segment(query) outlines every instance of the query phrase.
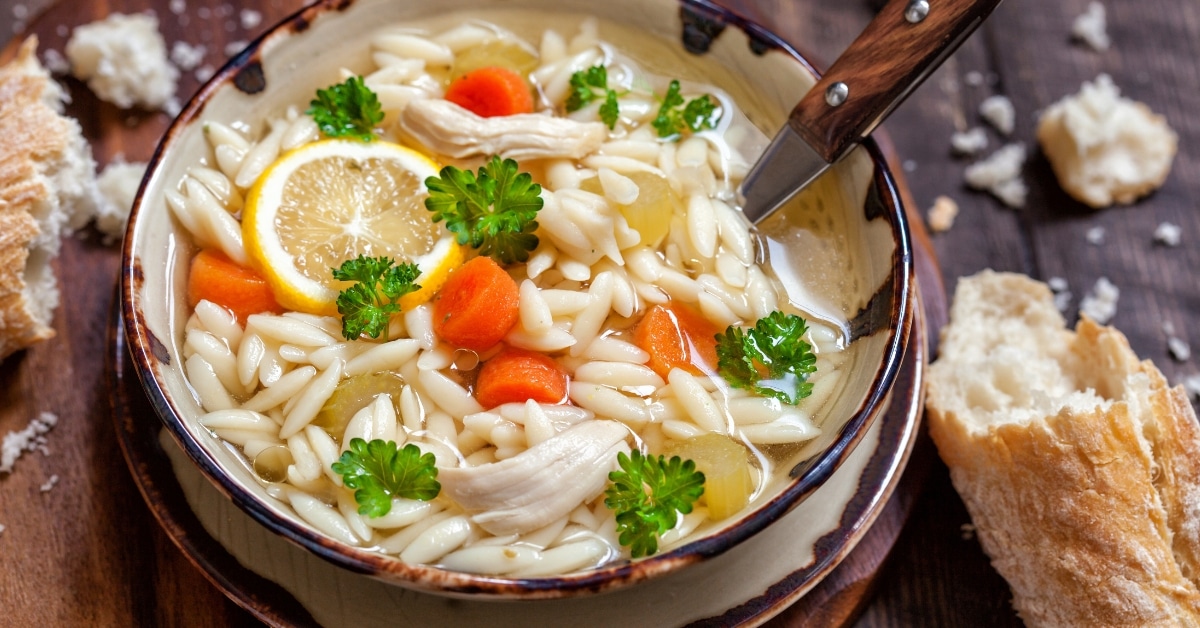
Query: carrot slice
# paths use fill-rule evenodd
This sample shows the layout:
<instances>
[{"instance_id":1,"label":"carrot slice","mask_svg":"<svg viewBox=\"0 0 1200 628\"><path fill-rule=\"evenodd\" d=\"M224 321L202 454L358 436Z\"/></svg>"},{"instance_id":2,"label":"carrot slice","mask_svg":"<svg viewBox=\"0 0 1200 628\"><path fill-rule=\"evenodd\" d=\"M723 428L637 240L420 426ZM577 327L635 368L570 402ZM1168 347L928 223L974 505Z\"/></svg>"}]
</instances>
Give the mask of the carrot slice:
<instances>
[{"instance_id":1,"label":"carrot slice","mask_svg":"<svg viewBox=\"0 0 1200 628\"><path fill-rule=\"evenodd\" d=\"M461 106L483 117L505 116L533 112L532 92L524 77L511 69L495 66L488 66L470 72L451 82L445 94L445 99Z\"/></svg>"},{"instance_id":2,"label":"carrot slice","mask_svg":"<svg viewBox=\"0 0 1200 628\"><path fill-rule=\"evenodd\" d=\"M453 271L447 279L434 303L434 330L440 338L456 346L480 352L487 350L499 342L516 323L519 313L519 290L514 280L490 257L476 257Z\"/></svg>"},{"instance_id":3,"label":"carrot slice","mask_svg":"<svg viewBox=\"0 0 1200 628\"><path fill-rule=\"evenodd\" d=\"M231 260L221 251L214 249L203 249L192 259L188 279L188 297L190 305L194 307L200 300L206 300L229 309L242 324L250 314L265 312L280 313L285 311L276 301L269 285L262 276L252 269L239 265Z\"/></svg>"},{"instance_id":4,"label":"carrot slice","mask_svg":"<svg viewBox=\"0 0 1200 628\"><path fill-rule=\"evenodd\" d=\"M649 367L665 379L673 368L680 367L693 374L715 371L717 363L715 335L720 331L718 327L689 306L676 302L670 302L666 306L656 305L648 310L634 330L634 343L650 354Z\"/></svg>"},{"instance_id":5,"label":"carrot slice","mask_svg":"<svg viewBox=\"0 0 1200 628\"><path fill-rule=\"evenodd\" d=\"M487 408L493 408L506 403L523 402L532 399L540 403L560 403L566 398L568 377L553 358L544 354L511 347L507 347L498 354L485 362L480 369L475 386L475 395L480 404Z\"/></svg>"}]
</instances>

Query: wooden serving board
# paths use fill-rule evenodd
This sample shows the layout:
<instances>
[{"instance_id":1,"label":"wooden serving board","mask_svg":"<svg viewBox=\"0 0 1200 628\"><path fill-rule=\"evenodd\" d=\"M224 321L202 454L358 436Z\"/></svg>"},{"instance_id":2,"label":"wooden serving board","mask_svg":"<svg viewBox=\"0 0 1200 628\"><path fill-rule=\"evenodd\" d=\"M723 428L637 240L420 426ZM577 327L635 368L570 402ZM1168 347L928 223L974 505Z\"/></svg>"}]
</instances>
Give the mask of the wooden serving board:
<instances>
[{"instance_id":1,"label":"wooden serving board","mask_svg":"<svg viewBox=\"0 0 1200 628\"><path fill-rule=\"evenodd\" d=\"M0 561L0 600L4 600L4 625L97 625L228 626L255 623L254 618L278 625L311 623L289 606L285 613L279 598L223 577L225 571L196 569L195 556L176 547L204 541L167 521L162 527L146 504L163 498L159 495L141 495L120 452L113 427L133 418L113 408L114 386L137 387L134 380L114 378L108 338L117 331L110 316L120 256L117 245L106 245L90 230L67 240L55 265L64 299L53 319L58 337L0 362L0 433L21 429L40 412L54 412L61 421L47 436L47 452L27 454L11 473L0 478ZM56 3L35 19L0 53L0 59L11 59L17 43L27 35L38 35L42 49L62 51L71 28L117 12L155 11L168 44L179 40L206 48L200 67L217 68L227 56L226 46L238 47L302 5L298 0L245 0L235 7L220 0L187 0L182 13L173 13L170 0L89 0ZM848 625L867 602L886 559L911 511L933 457L931 444L921 439L893 496L863 540L819 586L772 621L771 625ZM72 100L67 112L79 120L101 166L118 159L148 160L170 120L162 113L122 111L98 100L80 82L62 79ZM945 296L937 263L918 214L911 213L917 269L929 330L936 330L945 319ZM194 70L182 73L178 94L188 96L202 84ZM728 5L752 15L755 3L728 1ZM0 15L9 16L15 0L0 0ZM132 399L140 399L141 390L125 389ZM787 24L777 24L786 37ZM903 195L909 196L897 173Z\"/></svg>"}]
</instances>

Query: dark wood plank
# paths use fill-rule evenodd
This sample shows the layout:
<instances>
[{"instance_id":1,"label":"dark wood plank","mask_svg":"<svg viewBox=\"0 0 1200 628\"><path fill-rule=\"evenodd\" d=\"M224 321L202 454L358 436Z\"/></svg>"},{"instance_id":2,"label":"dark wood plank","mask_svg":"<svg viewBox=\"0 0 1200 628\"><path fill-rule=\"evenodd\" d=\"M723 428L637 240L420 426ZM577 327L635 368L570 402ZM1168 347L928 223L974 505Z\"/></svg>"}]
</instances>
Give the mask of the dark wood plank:
<instances>
[{"instance_id":1,"label":"dark wood plank","mask_svg":"<svg viewBox=\"0 0 1200 628\"><path fill-rule=\"evenodd\" d=\"M1069 41L1070 22L1085 9L1086 1L1043 3L1032 0L1010 0L999 7L986 25L885 123L907 165L905 174L920 207L928 207L937 195L946 194L958 201L961 211L953 231L933 237L944 276L951 290L957 278L985 268L1023 272L1039 278L1064 277L1075 296L1067 317L1072 323L1080 299L1103 274L1123 290L1114 323L1125 332L1139 355L1153 359L1174 383L1197 371L1196 358L1182 364L1169 358L1161 322L1170 321L1178 334L1196 345L1195 329L1200 329L1200 283L1194 275L1200 264L1200 217L1194 205L1200 183L1195 157L1187 153L1199 138L1193 113L1200 104L1196 59L1200 27L1197 6L1173 2L1107 2L1113 48L1101 54ZM1058 186L1033 140L1037 112L1102 71L1110 73L1127 94L1165 115L1180 136L1181 153L1163 190L1132 207L1093 211L1070 199ZM960 528L970 521L943 465L937 461L910 523L899 542L875 600L859 622L864 626L1012 626L1020 623L1010 607L1008 587L991 568L978 543ZM1017 127L1012 139L1024 141L1032 151L1025 172L1031 191L1027 210L1013 211L983 193L966 190L960 182L967 161L950 155L949 134L982 124L977 111L979 102L994 93L1009 95L1017 109ZM784 34L822 63L836 57L871 18L871 3L823 3L818 11L808 3L767 2L758 17L784 26ZM1186 243L1175 249L1152 244L1152 232L1162 220L1182 226ZM1088 245L1085 233L1094 226L1106 228L1106 246ZM989 128L990 152L1006 141ZM971 71L986 79L982 85L967 84Z\"/></svg>"},{"instance_id":2,"label":"dark wood plank","mask_svg":"<svg viewBox=\"0 0 1200 628\"><path fill-rule=\"evenodd\" d=\"M1196 8L1178 3L1107 2L1113 49L1101 54L1068 41L1071 20L1084 9L1085 2L1042 3L1025 0L1011 0L1000 7L980 34L888 123L901 153L916 162L908 178L919 200L927 206L937 194L951 194L963 208L953 231L934 238L947 282L987 267L1023 272L1042 279L1065 277L1075 296L1067 319L1072 322L1080 299L1102 275L1123 289L1114 324L1126 333L1140 356L1154 359L1173 383L1197 371L1195 360L1182 364L1168 357L1161 321L1171 320L1180 336L1200 326L1200 284L1193 274L1200 265L1200 248L1193 242L1172 250L1152 243L1152 231L1163 220L1177 224L1193 239L1200 234L1200 218L1194 210L1197 182L1196 164L1185 148L1198 138L1193 116L1199 95L1193 63L1197 37ZM1047 163L1032 145L1037 112L1102 71L1110 73L1127 94L1165 115L1181 137L1181 153L1163 190L1132 207L1091 211L1061 192ZM899 544L874 605L867 610L860 625L881 626L1012 626L1021 624L1010 607L1008 588L988 564L976 541L959 527L970 520L939 461L911 522ZM1014 137L1033 149L1025 173L1031 189L1027 210L1013 211L982 194L963 190L958 183L964 163L947 156L945 140L951 130L979 124L977 103L994 92L1011 97L1018 113ZM965 80L969 70L996 77L995 83L972 88ZM1094 226L1106 228L1106 246L1088 245L1085 233ZM1000 138L990 131L993 149Z\"/></svg>"}]
</instances>

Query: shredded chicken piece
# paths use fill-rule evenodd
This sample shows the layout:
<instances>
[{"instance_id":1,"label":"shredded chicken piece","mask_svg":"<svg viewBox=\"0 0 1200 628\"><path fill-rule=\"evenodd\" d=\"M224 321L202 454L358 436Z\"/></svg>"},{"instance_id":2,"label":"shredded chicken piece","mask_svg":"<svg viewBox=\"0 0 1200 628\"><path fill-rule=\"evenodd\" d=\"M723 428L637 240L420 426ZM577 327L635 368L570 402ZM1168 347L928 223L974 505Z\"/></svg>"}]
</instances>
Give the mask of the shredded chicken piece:
<instances>
[{"instance_id":1,"label":"shredded chicken piece","mask_svg":"<svg viewBox=\"0 0 1200 628\"><path fill-rule=\"evenodd\" d=\"M547 158L580 159L597 150L607 136L607 128L601 122L583 122L540 114L522 114L485 118L449 101L438 99L419 99L411 102L404 108L400 120L401 128L434 152L456 158L497 155L517 160Z\"/></svg>"},{"instance_id":2,"label":"shredded chicken piece","mask_svg":"<svg viewBox=\"0 0 1200 628\"><path fill-rule=\"evenodd\" d=\"M625 440L629 433L628 429L616 421L593 420L580 423L549 439L509 459L474 467L439 469L438 477L444 494L474 514L473 521L494 535L522 534L541 528L568 514L579 505L594 498L602 491L619 452L629 452L629 447Z\"/></svg>"}]
</instances>

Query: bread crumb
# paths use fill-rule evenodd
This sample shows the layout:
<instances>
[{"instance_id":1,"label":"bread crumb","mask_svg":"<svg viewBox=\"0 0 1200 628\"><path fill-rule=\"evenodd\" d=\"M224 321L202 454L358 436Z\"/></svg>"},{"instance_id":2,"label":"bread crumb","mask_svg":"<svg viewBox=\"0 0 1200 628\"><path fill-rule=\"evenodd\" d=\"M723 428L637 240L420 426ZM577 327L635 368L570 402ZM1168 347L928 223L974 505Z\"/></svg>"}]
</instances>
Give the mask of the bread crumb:
<instances>
[{"instance_id":1,"label":"bread crumb","mask_svg":"<svg viewBox=\"0 0 1200 628\"><path fill-rule=\"evenodd\" d=\"M1002 95L994 95L981 102L979 109L981 117L1005 136L1011 135L1015 127L1015 109L1010 99Z\"/></svg>"},{"instance_id":2,"label":"bread crumb","mask_svg":"<svg viewBox=\"0 0 1200 628\"><path fill-rule=\"evenodd\" d=\"M249 45L249 42L242 40L235 41L232 41L226 44L224 51L226 56L232 57L238 54Z\"/></svg>"},{"instance_id":3,"label":"bread crumb","mask_svg":"<svg viewBox=\"0 0 1200 628\"><path fill-rule=\"evenodd\" d=\"M59 476L56 474L54 474L44 483L40 487L40 492L45 493L50 491L57 484L59 480Z\"/></svg>"},{"instance_id":4,"label":"bread crumb","mask_svg":"<svg viewBox=\"0 0 1200 628\"><path fill-rule=\"evenodd\" d=\"M186 0L170 0L169 5L169 9L172 13L176 15L180 15L186 12L187 6Z\"/></svg>"},{"instance_id":5,"label":"bread crumb","mask_svg":"<svg viewBox=\"0 0 1200 628\"><path fill-rule=\"evenodd\" d=\"M993 194L1008 206L1016 208L1024 207L1028 193L1028 189L1024 181L1019 178L1000 182L990 190Z\"/></svg>"},{"instance_id":6,"label":"bread crumb","mask_svg":"<svg viewBox=\"0 0 1200 628\"><path fill-rule=\"evenodd\" d=\"M173 43L170 55L171 61L183 71L190 71L196 68L203 62L208 49L203 45L192 45L182 41L177 41Z\"/></svg>"},{"instance_id":7,"label":"bread crumb","mask_svg":"<svg viewBox=\"0 0 1200 628\"><path fill-rule=\"evenodd\" d=\"M1069 290L1069 285L1066 279L1059 277L1051 277L1047 282L1048 287L1050 288L1053 294L1054 305L1058 311L1064 313L1069 309L1073 294Z\"/></svg>"},{"instance_id":8,"label":"bread crumb","mask_svg":"<svg viewBox=\"0 0 1200 628\"><path fill-rule=\"evenodd\" d=\"M965 523L960 526L960 530L961 538L965 541L971 540L975 538L976 526L970 523Z\"/></svg>"},{"instance_id":9,"label":"bread crumb","mask_svg":"<svg viewBox=\"0 0 1200 628\"><path fill-rule=\"evenodd\" d=\"M1161 328L1163 332L1166 336L1173 336L1175 333L1175 328L1173 323L1167 319L1162 322Z\"/></svg>"},{"instance_id":10,"label":"bread crumb","mask_svg":"<svg viewBox=\"0 0 1200 628\"><path fill-rule=\"evenodd\" d=\"M1194 374L1186 377L1183 382L1183 385L1189 396L1195 400L1200 401L1200 374Z\"/></svg>"},{"instance_id":11,"label":"bread crumb","mask_svg":"<svg viewBox=\"0 0 1200 628\"><path fill-rule=\"evenodd\" d=\"M982 73L973 70L966 73L964 77L964 81L968 86L975 87L982 86L984 83L984 77Z\"/></svg>"},{"instance_id":12,"label":"bread crumb","mask_svg":"<svg viewBox=\"0 0 1200 628\"><path fill-rule=\"evenodd\" d=\"M990 156L967 167L964 173L964 179L969 187L990 192L1010 207L1019 208L1024 206L1028 189L1019 177L1027 155L1025 145L1019 142L1009 144L999 149Z\"/></svg>"},{"instance_id":13,"label":"bread crumb","mask_svg":"<svg viewBox=\"0 0 1200 628\"><path fill-rule=\"evenodd\" d=\"M70 73L70 64L60 52L52 48L47 48L42 54L43 66L53 74L60 75L64 75Z\"/></svg>"},{"instance_id":14,"label":"bread crumb","mask_svg":"<svg viewBox=\"0 0 1200 628\"><path fill-rule=\"evenodd\" d=\"M1096 246L1100 246L1104 243L1106 236L1106 229L1102 226L1096 226L1089 228L1085 234L1085 237L1088 243Z\"/></svg>"},{"instance_id":15,"label":"bread crumb","mask_svg":"<svg viewBox=\"0 0 1200 628\"><path fill-rule=\"evenodd\" d=\"M907 159L902 162L902 168L904 172L909 173L914 172L917 168L917 163L915 160Z\"/></svg>"},{"instance_id":16,"label":"bread crumb","mask_svg":"<svg viewBox=\"0 0 1200 628\"><path fill-rule=\"evenodd\" d=\"M250 9L242 9L239 14L240 24L242 28L247 30L255 28L261 24L262 20L262 15L260 12Z\"/></svg>"},{"instance_id":17,"label":"bread crumb","mask_svg":"<svg viewBox=\"0 0 1200 628\"><path fill-rule=\"evenodd\" d=\"M122 161L116 161L105 167L97 180L102 200L97 209L95 223L98 230L104 234L106 244L123 237L133 202L147 167L147 163L126 163Z\"/></svg>"},{"instance_id":18,"label":"bread crumb","mask_svg":"<svg viewBox=\"0 0 1200 628\"><path fill-rule=\"evenodd\" d=\"M936 198L932 206L927 213L927 221L931 230L935 232L943 232L948 231L952 227L959 210L957 203L952 199L946 196L942 195Z\"/></svg>"},{"instance_id":19,"label":"bread crumb","mask_svg":"<svg viewBox=\"0 0 1200 628\"><path fill-rule=\"evenodd\" d=\"M954 153L961 155L973 156L981 152L987 148L988 144L988 140L985 130L981 127L975 127L965 132L956 132L951 136L950 141Z\"/></svg>"},{"instance_id":20,"label":"bread crumb","mask_svg":"<svg viewBox=\"0 0 1200 628\"><path fill-rule=\"evenodd\" d=\"M206 64L196 69L194 73L195 78L201 83L205 83L215 75L216 71L212 66Z\"/></svg>"},{"instance_id":21,"label":"bread crumb","mask_svg":"<svg viewBox=\"0 0 1200 628\"><path fill-rule=\"evenodd\" d=\"M1167 341L1169 354L1178 362L1185 362L1189 360L1190 356L1190 346L1186 341L1180 338L1172 336Z\"/></svg>"},{"instance_id":22,"label":"bread crumb","mask_svg":"<svg viewBox=\"0 0 1200 628\"><path fill-rule=\"evenodd\" d=\"M6 530L6 526L4 524L0 524L0 534L4 534L2 533Z\"/></svg>"},{"instance_id":23,"label":"bread crumb","mask_svg":"<svg viewBox=\"0 0 1200 628\"><path fill-rule=\"evenodd\" d=\"M1073 38L1086 44L1096 51L1106 51L1110 46L1110 39L1106 31L1106 14L1105 7L1099 1L1091 1L1085 12L1074 19L1071 32Z\"/></svg>"},{"instance_id":24,"label":"bread crumb","mask_svg":"<svg viewBox=\"0 0 1200 628\"><path fill-rule=\"evenodd\" d=\"M71 63L74 76L87 82L88 86L99 98L125 109L139 105L152 110L166 108L173 98L179 71L168 62L165 42L158 30L158 19L148 14L127 15L116 13L102 20L75 28L66 47L66 54Z\"/></svg>"},{"instance_id":25,"label":"bread crumb","mask_svg":"<svg viewBox=\"0 0 1200 628\"><path fill-rule=\"evenodd\" d=\"M1074 198L1094 208L1106 207L1115 203L1128 204L1160 187L1167 177L1177 148L1178 138L1162 116L1154 114L1146 105L1123 97L1108 75L1102 73L1092 82L1084 82L1078 94L1065 97L1045 110L1039 121L1037 137L1061 186Z\"/></svg>"},{"instance_id":26,"label":"bread crumb","mask_svg":"<svg viewBox=\"0 0 1200 628\"><path fill-rule=\"evenodd\" d=\"M1154 234L1154 241L1169 247L1177 247L1181 242L1181 237L1182 231L1179 226L1169 222L1162 222L1156 228Z\"/></svg>"},{"instance_id":27,"label":"bread crumb","mask_svg":"<svg viewBox=\"0 0 1200 628\"><path fill-rule=\"evenodd\" d=\"M1091 292L1082 299L1080 306L1080 314L1087 316L1100 325L1105 325L1112 319L1116 312L1117 303L1119 298L1119 289L1105 277L1101 277L1097 281Z\"/></svg>"},{"instance_id":28,"label":"bread crumb","mask_svg":"<svg viewBox=\"0 0 1200 628\"><path fill-rule=\"evenodd\" d=\"M23 453L36 450L45 445L44 435L52 429L58 422L58 416L49 412L42 412L39 416L31 421L23 430L10 432L6 434L0 447L0 473L10 473L16 461Z\"/></svg>"}]
</instances>

